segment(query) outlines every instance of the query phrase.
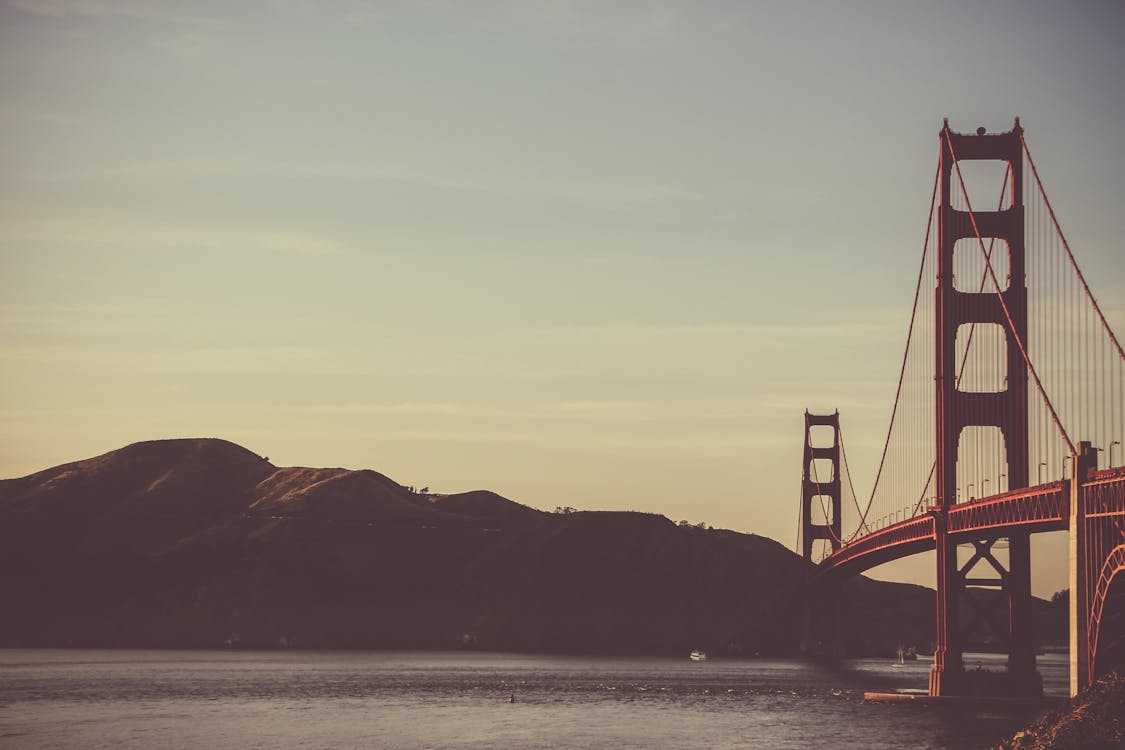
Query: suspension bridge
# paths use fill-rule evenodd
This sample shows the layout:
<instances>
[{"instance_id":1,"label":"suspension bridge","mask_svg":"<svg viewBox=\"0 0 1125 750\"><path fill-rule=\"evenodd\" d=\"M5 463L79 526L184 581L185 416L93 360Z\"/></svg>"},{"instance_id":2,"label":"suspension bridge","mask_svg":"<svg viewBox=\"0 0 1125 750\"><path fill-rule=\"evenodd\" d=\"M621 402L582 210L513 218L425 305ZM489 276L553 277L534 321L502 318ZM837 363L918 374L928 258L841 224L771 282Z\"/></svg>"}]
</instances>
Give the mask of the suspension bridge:
<instances>
[{"instance_id":1,"label":"suspension bridge","mask_svg":"<svg viewBox=\"0 0 1125 750\"><path fill-rule=\"evenodd\" d=\"M811 584L813 596L830 596L846 578L886 562L928 550L936 550L935 651L929 686L930 695L1039 695L1042 685L1034 657L1031 534L1066 530L1069 534L1070 683L1072 695L1103 673L1125 664L1125 455L1125 354L1079 266L1048 198L1018 119L1009 133L956 133L945 123L939 134L939 150L914 299L889 425L870 494L865 500L856 495L837 414L806 414L799 543L804 556L818 563ZM962 654L985 630L999 637L1008 654L1007 672L999 675L966 670ZM971 178L989 161L1004 173L994 186Z\"/></svg>"}]
</instances>

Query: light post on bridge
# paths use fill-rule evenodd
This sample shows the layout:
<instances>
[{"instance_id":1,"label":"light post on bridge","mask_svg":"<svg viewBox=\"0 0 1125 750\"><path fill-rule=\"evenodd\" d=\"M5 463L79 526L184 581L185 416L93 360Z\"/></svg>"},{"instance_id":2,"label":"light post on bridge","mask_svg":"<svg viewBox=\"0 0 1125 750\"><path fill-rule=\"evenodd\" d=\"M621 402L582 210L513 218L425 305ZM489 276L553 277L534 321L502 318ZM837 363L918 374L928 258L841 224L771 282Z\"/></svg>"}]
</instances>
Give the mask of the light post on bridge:
<instances>
[{"instance_id":1,"label":"light post on bridge","mask_svg":"<svg viewBox=\"0 0 1125 750\"><path fill-rule=\"evenodd\" d=\"M1007 473L1000 473L998 479L998 488L1000 492L1003 492L1003 482L1001 481L1007 478Z\"/></svg>"},{"instance_id":2,"label":"light post on bridge","mask_svg":"<svg viewBox=\"0 0 1125 750\"><path fill-rule=\"evenodd\" d=\"M1040 462L1039 467L1039 484L1043 484L1043 472L1046 466L1046 462Z\"/></svg>"},{"instance_id":3,"label":"light post on bridge","mask_svg":"<svg viewBox=\"0 0 1125 750\"><path fill-rule=\"evenodd\" d=\"M1107 468L1113 468L1115 465L1113 461L1113 450L1114 446L1122 444L1120 440L1116 440L1111 442L1108 450L1108 464Z\"/></svg>"},{"instance_id":4,"label":"light post on bridge","mask_svg":"<svg viewBox=\"0 0 1125 750\"><path fill-rule=\"evenodd\" d=\"M988 497L988 490L987 486L990 480L987 477L982 480L982 497Z\"/></svg>"},{"instance_id":5,"label":"light post on bridge","mask_svg":"<svg viewBox=\"0 0 1125 750\"><path fill-rule=\"evenodd\" d=\"M970 502L974 499L972 493L972 488L975 484L971 482L967 486L966 491L967 497L967 501Z\"/></svg>"}]
</instances>

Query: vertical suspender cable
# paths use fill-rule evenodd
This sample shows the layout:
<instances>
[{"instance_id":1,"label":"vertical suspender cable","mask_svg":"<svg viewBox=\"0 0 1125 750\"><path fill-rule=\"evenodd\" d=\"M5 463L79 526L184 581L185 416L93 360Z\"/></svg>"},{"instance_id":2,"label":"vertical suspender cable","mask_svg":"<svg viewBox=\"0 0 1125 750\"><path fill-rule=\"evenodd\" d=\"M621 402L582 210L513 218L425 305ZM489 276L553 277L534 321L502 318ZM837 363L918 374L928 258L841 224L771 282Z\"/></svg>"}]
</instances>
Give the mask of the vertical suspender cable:
<instances>
[{"instance_id":1,"label":"vertical suspender cable","mask_svg":"<svg viewBox=\"0 0 1125 750\"><path fill-rule=\"evenodd\" d=\"M1054 407L1047 395L1037 372L1027 353L1026 346L1020 335L1016 329L1009 309L1003 295L998 293L997 296L1013 337L1041 395L1050 410L1056 425L1066 441L1072 455L1076 452L1073 443L1059 419ZM953 148L948 125L945 126L944 133L958 179L964 193L964 181ZM968 214L983 257L986 252L982 237L970 201L967 201ZM986 261L986 267L994 285L998 288L994 271L990 262Z\"/></svg>"},{"instance_id":2,"label":"vertical suspender cable","mask_svg":"<svg viewBox=\"0 0 1125 750\"><path fill-rule=\"evenodd\" d=\"M1104 331L1112 343L1119 360L1125 361L1125 352L1105 317L1086 281L1084 276L1078 266L1043 186L1035 164L1025 140L1021 132L1020 137L1023 150L1026 155L1040 194L1047 209L1056 233L1063 246L1072 268Z\"/></svg>"},{"instance_id":3,"label":"vertical suspender cable","mask_svg":"<svg viewBox=\"0 0 1125 750\"><path fill-rule=\"evenodd\" d=\"M895 397L887 433L867 508L861 517L861 525L867 529L867 516L877 492L884 469L900 400L903 390L903 386L918 307L918 303L928 252L939 179L941 171L940 159L935 174L928 219L923 248L923 253L915 289L913 307Z\"/></svg>"}]
</instances>

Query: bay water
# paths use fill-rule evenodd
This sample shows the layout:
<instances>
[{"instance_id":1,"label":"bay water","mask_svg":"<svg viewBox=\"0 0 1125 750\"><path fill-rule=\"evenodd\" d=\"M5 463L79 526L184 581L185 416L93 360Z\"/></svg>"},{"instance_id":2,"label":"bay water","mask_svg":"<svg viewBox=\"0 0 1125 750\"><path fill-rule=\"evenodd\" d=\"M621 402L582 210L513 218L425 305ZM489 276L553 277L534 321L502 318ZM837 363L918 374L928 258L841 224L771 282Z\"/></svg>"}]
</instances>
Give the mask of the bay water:
<instances>
[{"instance_id":1,"label":"bay water","mask_svg":"<svg viewBox=\"0 0 1125 750\"><path fill-rule=\"evenodd\" d=\"M999 741L1034 718L1036 710L864 703L864 690L924 689L931 663L927 658L897 666L892 659L861 659L833 665L790 659L627 658L454 652L40 650L0 650L0 749L90 748L480 748L614 748L975 748ZM1066 695L1066 658L1047 654L1038 658L1047 694ZM968 668L1002 669L1003 658L995 655L969 655Z\"/></svg>"}]
</instances>

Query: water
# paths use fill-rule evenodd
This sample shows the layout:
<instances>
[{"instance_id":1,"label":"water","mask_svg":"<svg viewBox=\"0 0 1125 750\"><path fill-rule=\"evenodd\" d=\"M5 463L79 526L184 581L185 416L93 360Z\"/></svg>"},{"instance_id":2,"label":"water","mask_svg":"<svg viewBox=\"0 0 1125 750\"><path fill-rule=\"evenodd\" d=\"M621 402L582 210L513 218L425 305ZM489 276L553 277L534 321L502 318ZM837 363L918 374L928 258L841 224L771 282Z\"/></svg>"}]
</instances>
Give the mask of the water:
<instances>
[{"instance_id":1,"label":"water","mask_svg":"<svg viewBox=\"0 0 1125 750\"><path fill-rule=\"evenodd\" d=\"M787 659L710 660L576 657L454 652L299 652L52 650L0 650L0 748L23 748L406 748L749 748L863 747L868 748L982 748L1026 724L1034 712L863 703L863 690L925 687L930 664L925 658L896 668L888 659L855 660L842 669ZM1066 689L1066 663L1063 656L1040 656L1047 692L1062 696ZM1000 667L998 656L968 657L967 666Z\"/></svg>"}]
</instances>

